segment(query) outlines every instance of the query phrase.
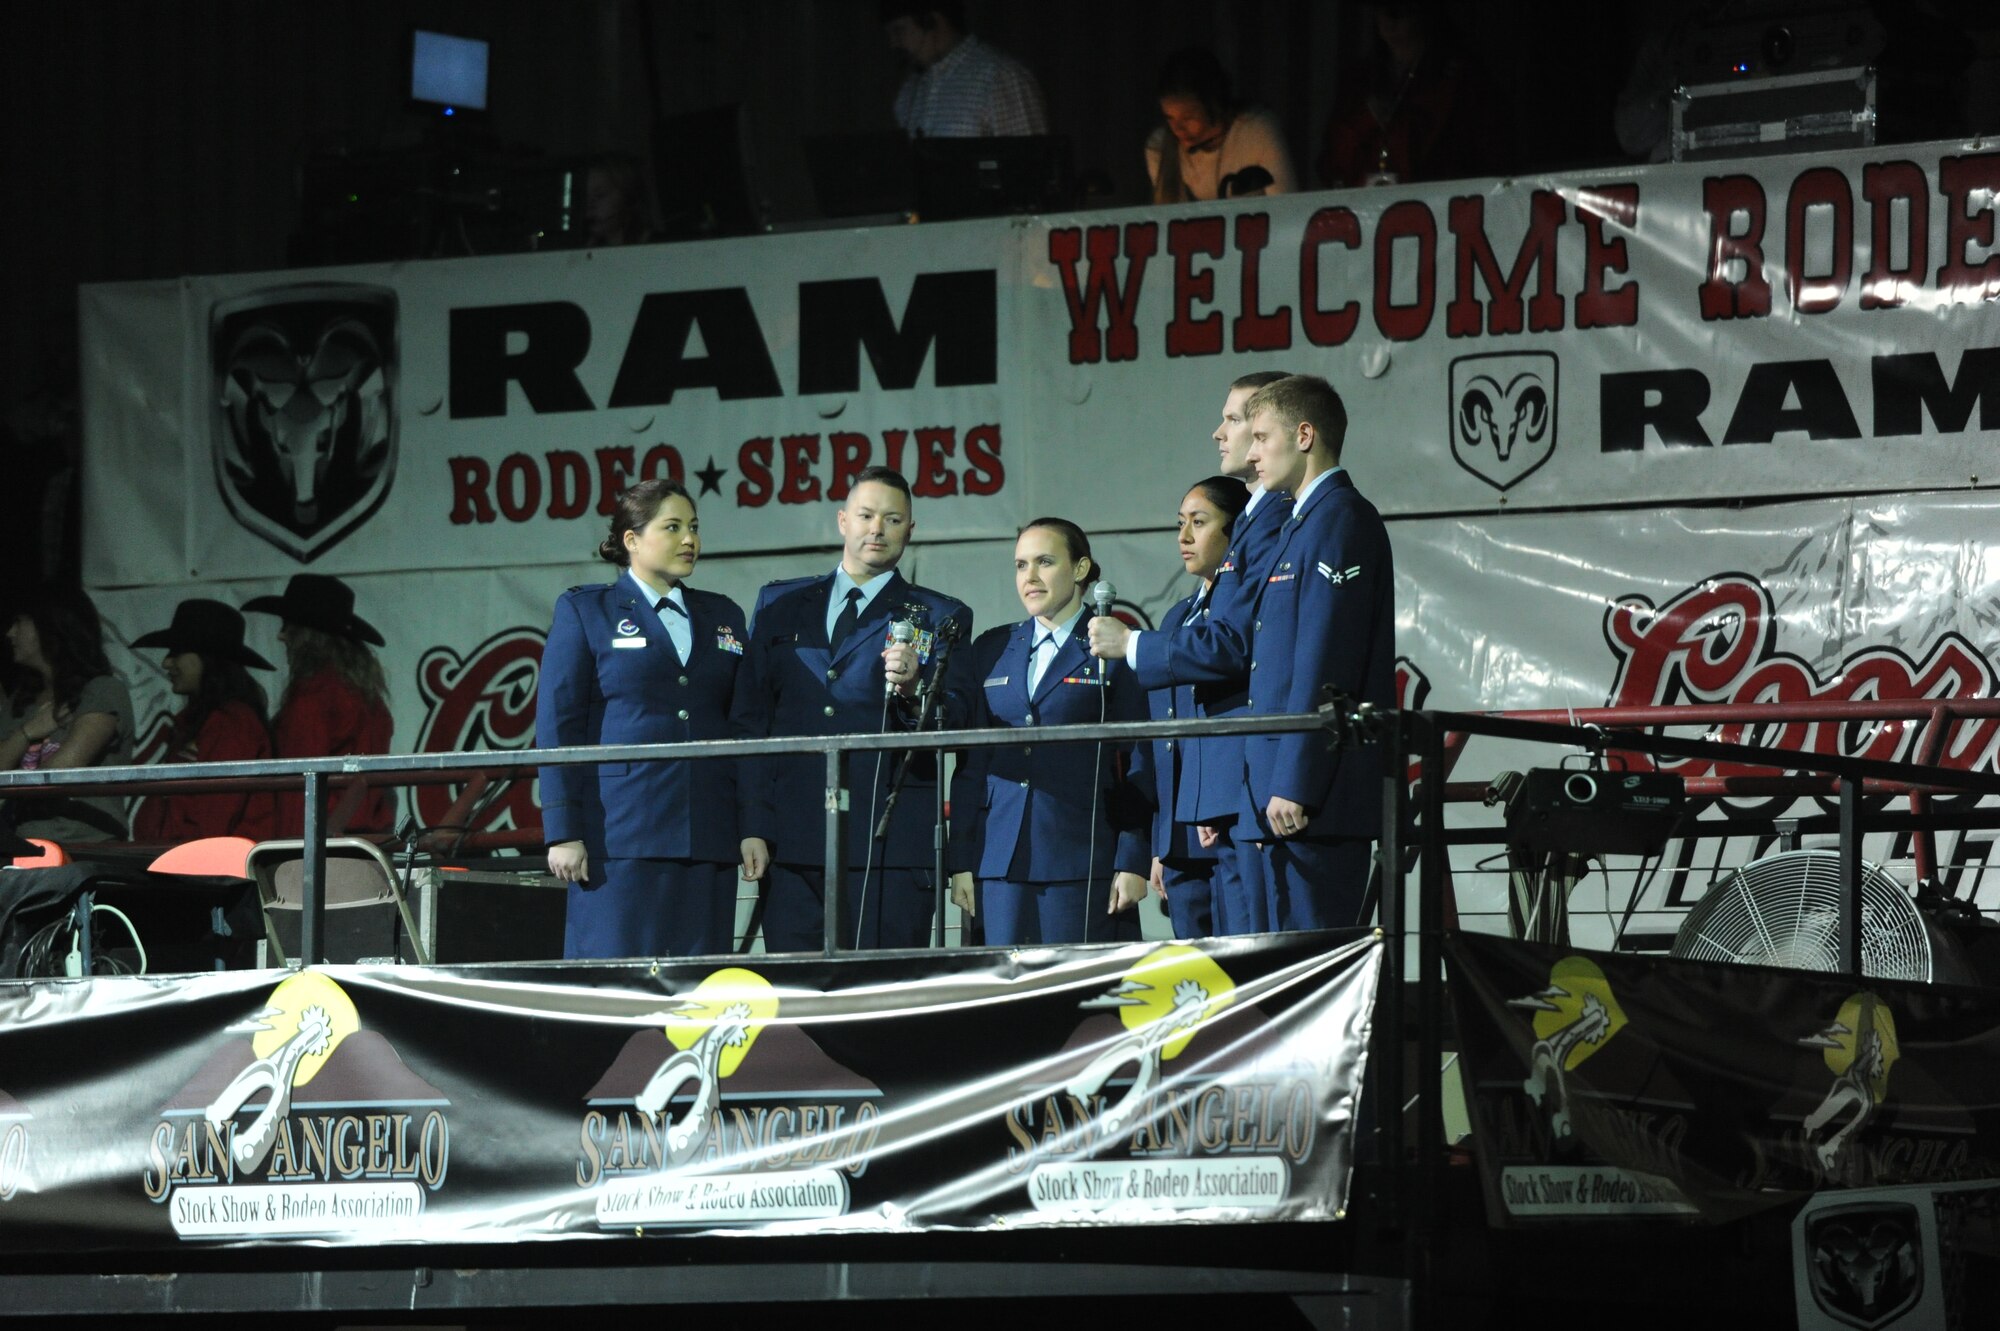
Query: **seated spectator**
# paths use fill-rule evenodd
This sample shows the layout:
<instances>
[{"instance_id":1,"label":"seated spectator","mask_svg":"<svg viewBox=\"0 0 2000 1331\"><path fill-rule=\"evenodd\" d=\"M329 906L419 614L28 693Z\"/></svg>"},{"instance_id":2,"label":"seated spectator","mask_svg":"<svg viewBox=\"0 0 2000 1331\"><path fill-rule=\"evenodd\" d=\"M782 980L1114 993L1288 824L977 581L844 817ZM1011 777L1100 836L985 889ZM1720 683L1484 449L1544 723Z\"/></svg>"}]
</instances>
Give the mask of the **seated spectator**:
<instances>
[{"instance_id":1,"label":"seated spectator","mask_svg":"<svg viewBox=\"0 0 2000 1331\"><path fill-rule=\"evenodd\" d=\"M592 248L644 243L658 239L648 217L644 182L638 162L627 156L612 153L592 161L586 173L584 194L585 246Z\"/></svg>"},{"instance_id":2,"label":"seated spectator","mask_svg":"<svg viewBox=\"0 0 2000 1331\"><path fill-rule=\"evenodd\" d=\"M99 616L82 590L49 590L31 598L16 616L5 635L22 682L7 700L6 734L0 741L0 770L65 769L120 765L131 760L134 729L132 708L126 684L113 673L103 649ZM13 807L19 836L51 840L63 845L122 837L125 831L124 800L113 795L18 800Z\"/></svg>"},{"instance_id":3,"label":"seated spectator","mask_svg":"<svg viewBox=\"0 0 2000 1331\"><path fill-rule=\"evenodd\" d=\"M164 763L258 760L273 756L263 688L248 674L248 668L271 670L273 665L244 644L244 619L234 608L213 600L193 599L180 602L168 627L142 636L132 643L133 648L165 647L164 665L171 691L187 700L172 722ZM175 843L213 836L241 836L264 841L276 833L276 800L269 792L230 792L207 794L154 795L143 800L133 818L134 841Z\"/></svg>"},{"instance_id":4,"label":"seated spectator","mask_svg":"<svg viewBox=\"0 0 2000 1331\"><path fill-rule=\"evenodd\" d=\"M889 45L904 56L912 68L893 102L896 122L910 137L969 138L1043 135L1049 131L1044 99L1036 79L1021 63L983 43L968 31L962 0L881 0L879 11Z\"/></svg>"},{"instance_id":5,"label":"seated spectator","mask_svg":"<svg viewBox=\"0 0 2000 1331\"><path fill-rule=\"evenodd\" d=\"M1277 118L1264 108L1239 105L1232 96L1228 78L1215 56L1204 48L1186 48L1170 55L1158 79L1157 94L1164 125L1154 130L1145 144L1146 165L1153 187L1152 202L1163 203L1296 192L1298 180Z\"/></svg>"},{"instance_id":6,"label":"seated spectator","mask_svg":"<svg viewBox=\"0 0 2000 1331\"><path fill-rule=\"evenodd\" d=\"M338 579L327 575L300 574L292 576L282 595L253 598L245 604L245 611L278 614L284 621L278 638L286 649L289 678L272 726L275 755L281 759L387 753L393 728L384 673L370 646L385 643L378 630L354 613L354 591ZM342 830L350 832L388 831L394 826L394 798L391 789L371 789ZM298 837L304 829L303 793L281 792L278 797L278 836ZM336 791L328 790L329 806L336 802Z\"/></svg>"},{"instance_id":7,"label":"seated spectator","mask_svg":"<svg viewBox=\"0 0 2000 1331\"><path fill-rule=\"evenodd\" d=\"M1381 0L1373 5L1377 39L1369 64L1342 79L1343 91L1325 127L1323 147L1315 167L1321 184L1332 188L1501 174L1507 169L1503 107L1485 86L1474 66L1449 41L1438 0Z\"/></svg>"}]
</instances>

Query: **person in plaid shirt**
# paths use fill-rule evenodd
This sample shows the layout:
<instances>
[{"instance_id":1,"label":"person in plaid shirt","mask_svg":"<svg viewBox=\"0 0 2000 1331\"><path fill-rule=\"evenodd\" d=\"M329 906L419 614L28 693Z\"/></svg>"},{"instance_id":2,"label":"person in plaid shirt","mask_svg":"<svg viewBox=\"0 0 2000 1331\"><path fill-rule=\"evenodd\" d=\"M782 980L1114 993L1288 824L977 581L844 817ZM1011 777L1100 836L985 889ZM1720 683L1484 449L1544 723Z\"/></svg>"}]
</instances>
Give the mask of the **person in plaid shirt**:
<instances>
[{"instance_id":1,"label":"person in plaid shirt","mask_svg":"<svg viewBox=\"0 0 2000 1331\"><path fill-rule=\"evenodd\" d=\"M911 3L906 0L882 0L880 12L888 42L913 66L894 102L895 121L912 137L952 138L1030 136L1048 133L1044 97L1034 77L1020 62L988 46L967 31L963 4L957 0Z\"/></svg>"}]
</instances>

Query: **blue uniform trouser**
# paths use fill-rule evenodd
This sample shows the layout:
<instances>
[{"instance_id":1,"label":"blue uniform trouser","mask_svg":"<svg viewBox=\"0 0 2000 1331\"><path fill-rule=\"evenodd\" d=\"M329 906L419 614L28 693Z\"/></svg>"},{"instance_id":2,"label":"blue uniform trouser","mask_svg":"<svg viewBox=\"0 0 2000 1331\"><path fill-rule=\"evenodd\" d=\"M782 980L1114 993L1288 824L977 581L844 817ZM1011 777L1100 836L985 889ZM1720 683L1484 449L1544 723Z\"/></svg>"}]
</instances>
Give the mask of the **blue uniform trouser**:
<instances>
[{"instance_id":1,"label":"blue uniform trouser","mask_svg":"<svg viewBox=\"0 0 2000 1331\"><path fill-rule=\"evenodd\" d=\"M1358 918L1366 890L1373 842L1365 839L1295 840L1241 842L1239 861L1248 879L1254 874L1267 913L1268 929L1280 931L1352 927L1362 922Z\"/></svg>"},{"instance_id":2,"label":"blue uniform trouser","mask_svg":"<svg viewBox=\"0 0 2000 1331\"><path fill-rule=\"evenodd\" d=\"M980 879L979 912L988 946L1010 946L1135 940L1141 936L1137 909L1129 908L1113 916L1106 913L1112 885L1108 874L1087 882L1078 880L1030 883L999 879Z\"/></svg>"},{"instance_id":3,"label":"blue uniform trouser","mask_svg":"<svg viewBox=\"0 0 2000 1331\"><path fill-rule=\"evenodd\" d=\"M842 949L922 948L930 945L934 903L932 871L918 868L876 868L866 870L850 866L845 876L838 946ZM824 869L772 864L766 878L763 929L766 952L822 951L824 946Z\"/></svg>"},{"instance_id":4,"label":"blue uniform trouser","mask_svg":"<svg viewBox=\"0 0 2000 1331\"><path fill-rule=\"evenodd\" d=\"M1217 863L1211 859L1162 864L1162 881L1167 893L1166 903L1175 938L1182 940L1214 936L1218 932L1213 913L1213 876Z\"/></svg>"},{"instance_id":5,"label":"blue uniform trouser","mask_svg":"<svg viewBox=\"0 0 2000 1331\"><path fill-rule=\"evenodd\" d=\"M717 955L730 952L733 932L736 866L676 859L591 859L585 884L569 884L563 956L568 959Z\"/></svg>"},{"instance_id":6,"label":"blue uniform trouser","mask_svg":"<svg viewBox=\"0 0 2000 1331\"><path fill-rule=\"evenodd\" d=\"M1243 863L1255 853L1254 844L1240 842L1234 828L1223 827L1215 848L1217 858L1212 883L1214 930L1217 935L1235 935L1259 933L1269 931L1265 895L1257 866Z\"/></svg>"}]
</instances>

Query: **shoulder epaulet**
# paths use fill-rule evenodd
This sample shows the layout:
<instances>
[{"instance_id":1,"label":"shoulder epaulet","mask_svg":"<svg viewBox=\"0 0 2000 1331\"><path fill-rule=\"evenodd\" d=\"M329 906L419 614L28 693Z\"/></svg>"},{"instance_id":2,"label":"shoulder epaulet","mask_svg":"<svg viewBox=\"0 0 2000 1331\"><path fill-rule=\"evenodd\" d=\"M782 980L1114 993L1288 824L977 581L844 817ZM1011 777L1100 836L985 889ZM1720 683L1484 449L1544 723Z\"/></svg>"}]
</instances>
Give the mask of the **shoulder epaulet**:
<instances>
[{"instance_id":1,"label":"shoulder epaulet","mask_svg":"<svg viewBox=\"0 0 2000 1331\"><path fill-rule=\"evenodd\" d=\"M907 593L935 602L947 614L952 614L962 609L968 609L965 603L960 599L925 586L911 582L906 582L905 586Z\"/></svg>"},{"instance_id":2,"label":"shoulder epaulet","mask_svg":"<svg viewBox=\"0 0 2000 1331\"><path fill-rule=\"evenodd\" d=\"M761 617L764 610L779 597L813 582L824 575L805 575L791 578L777 580L764 584L759 590L751 617L753 621Z\"/></svg>"},{"instance_id":3,"label":"shoulder epaulet","mask_svg":"<svg viewBox=\"0 0 2000 1331\"><path fill-rule=\"evenodd\" d=\"M700 589L684 585L684 592L691 598L710 603L719 603L735 609L740 613L740 608L732 597L722 592Z\"/></svg>"}]
</instances>

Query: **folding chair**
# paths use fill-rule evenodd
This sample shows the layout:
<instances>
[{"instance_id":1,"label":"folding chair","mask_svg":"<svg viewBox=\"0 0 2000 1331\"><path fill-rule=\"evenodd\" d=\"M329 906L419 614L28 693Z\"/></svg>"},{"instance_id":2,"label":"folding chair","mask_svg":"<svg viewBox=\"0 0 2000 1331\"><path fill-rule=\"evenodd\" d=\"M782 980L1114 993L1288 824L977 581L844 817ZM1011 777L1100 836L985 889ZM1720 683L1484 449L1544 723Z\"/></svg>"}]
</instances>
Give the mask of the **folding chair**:
<instances>
[{"instance_id":1,"label":"folding chair","mask_svg":"<svg viewBox=\"0 0 2000 1331\"><path fill-rule=\"evenodd\" d=\"M355 962L364 956L402 956L396 944L396 923L400 920L403 939L417 964L430 964L419 930L390 860L374 842L362 838L339 837L327 839L323 892L327 923L327 961ZM262 903L267 941L278 966L287 965L286 938L296 953L302 920L305 842L295 839L260 842L249 852L248 865Z\"/></svg>"}]
</instances>

